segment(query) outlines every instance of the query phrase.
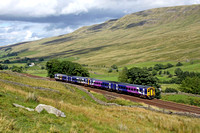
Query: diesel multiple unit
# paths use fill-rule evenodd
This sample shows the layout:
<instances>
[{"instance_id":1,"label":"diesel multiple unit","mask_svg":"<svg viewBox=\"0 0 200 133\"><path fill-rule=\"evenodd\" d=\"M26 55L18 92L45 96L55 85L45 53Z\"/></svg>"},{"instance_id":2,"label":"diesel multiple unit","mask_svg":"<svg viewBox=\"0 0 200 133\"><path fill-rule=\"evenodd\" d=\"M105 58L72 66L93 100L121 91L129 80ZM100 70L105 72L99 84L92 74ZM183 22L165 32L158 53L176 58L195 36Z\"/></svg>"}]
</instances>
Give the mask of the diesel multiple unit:
<instances>
[{"instance_id":1,"label":"diesel multiple unit","mask_svg":"<svg viewBox=\"0 0 200 133\"><path fill-rule=\"evenodd\" d=\"M85 86L96 87L96 88L105 89L111 91L115 91L121 93L125 93L132 94L137 96L144 97L149 99L153 99L155 96L155 88L150 86L137 85L124 83L109 81L102 80L90 78L86 77L72 76L61 74L55 74L55 80L66 82L68 82L77 84L81 84Z\"/></svg>"}]
</instances>

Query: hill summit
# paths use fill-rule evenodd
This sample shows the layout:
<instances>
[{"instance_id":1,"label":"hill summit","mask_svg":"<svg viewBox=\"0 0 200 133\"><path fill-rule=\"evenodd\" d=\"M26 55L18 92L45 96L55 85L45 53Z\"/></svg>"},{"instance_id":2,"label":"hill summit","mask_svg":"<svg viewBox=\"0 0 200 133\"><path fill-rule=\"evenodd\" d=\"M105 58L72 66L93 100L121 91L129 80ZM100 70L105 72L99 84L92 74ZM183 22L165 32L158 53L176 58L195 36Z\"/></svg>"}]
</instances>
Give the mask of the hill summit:
<instances>
[{"instance_id":1,"label":"hill summit","mask_svg":"<svg viewBox=\"0 0 200 133\"><path fill-rule=\"evenodd\" d=\"M21 59L25 57L32 58L71 58L73 60L83 64L110 65L114 63L118 65L130 64L138 62L153 61L164 61L169 60L180 61L194 59L199 59L200 55L200 44L199 46L200 38L200 5L194 5L188 6L169 7L152 9L129 14L119 19L109 20L103 23L90 26L83 27L77 30L72 33L55 37L43 39L37 41L20 43L0 48L3 54L6 55L14 53L15 59L17 57Z\"/></svg>"}]
</instances>

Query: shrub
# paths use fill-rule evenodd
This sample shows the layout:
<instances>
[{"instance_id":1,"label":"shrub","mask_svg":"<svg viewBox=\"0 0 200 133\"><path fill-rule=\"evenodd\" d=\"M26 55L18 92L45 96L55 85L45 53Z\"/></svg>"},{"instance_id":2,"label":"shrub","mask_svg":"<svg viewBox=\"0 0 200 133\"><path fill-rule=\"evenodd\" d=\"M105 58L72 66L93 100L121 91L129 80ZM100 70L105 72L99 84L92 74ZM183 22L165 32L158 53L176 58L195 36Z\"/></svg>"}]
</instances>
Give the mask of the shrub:
<instances>
[{"instance_id":1,"label":"shrub","mask_svg":"<svg viewBox=\"0 0 200 133\"><path fill-rule=\"evenodd\" d=\"M116 66L115 64L111 66L111 68L116 69L118 69L117 64Z\"/></svg>"},{"instance_id":2,"label":"shrub","mask_svg":"<svg viewBox=\"0 0 200 133\"><path fill-rule=\"evenodd\" d=\"M175 65L177 66L181 66L184 65L180 62L179 62Z\"/></svg>"},{"instance_id":3,"label":"shrub","mask_svg":"<svg viewBox=\"0 0 200 133\"><path fill-rule=\"evenodd\" d=\"M3 67L0 63L0 70L3 70Z\"/></svg>"},{"instance_id":4,"label":"shrub","mask_svg":"<svg viewBox=\"0 0 200 133\"><path fill-rule=\"evenodd\" d=\"M160 99L161 99L161 91L160 90L156 88L155 91L155 98Z\"/></svg>"},{"instance_id":5,"label":"shrub","mask_svg":"<svg viewBox=\"0 0 200 133\"><path fill-rule=\"evenodd\" d=\"M11 68L12 72L15 72L22 73L23 70L22 67L21 67L14 66Z\"/></svg>"},{"instance_id":6,"label":"shrub","mask_svg":"<svg viewBox=\"0 0 200 133\"><path fill-rule=\"evenodd\" d=\"M178 93L178 92L176 89L172 88L166 88L165 91L165 93L175 93L173 92Z\"/></svg>"},{"instance_id":7,"label":"shrub","mask_svg":"<svg viewBox=\"0 0 200 133\"><path fill-rule=\"evenodd\" d=\"M111 73L112 72L112 68L111 67L108 71L108 73Z\"/></svg>"}]
</instances>

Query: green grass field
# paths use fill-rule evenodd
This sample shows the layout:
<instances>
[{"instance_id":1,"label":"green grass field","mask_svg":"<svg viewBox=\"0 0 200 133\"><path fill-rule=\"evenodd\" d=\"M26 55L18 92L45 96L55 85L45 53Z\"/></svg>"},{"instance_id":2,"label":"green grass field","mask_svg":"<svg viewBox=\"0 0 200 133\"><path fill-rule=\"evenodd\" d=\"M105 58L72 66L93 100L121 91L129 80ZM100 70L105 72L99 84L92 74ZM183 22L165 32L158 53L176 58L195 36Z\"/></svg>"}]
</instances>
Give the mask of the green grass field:
<instances>
[{"instance_id":1,"label":"green grass field","mask_svg":"<svg viewBox=\"0 0 200 133\"><path fill-rule=\"evenodd\" d=\"M38 86L48 88L59 91L59 93L52 92L39 90L12 84L1 81L0 82L0 132L81 132L100 132L98 133L106 132L110 133L111 132L115 133L122 132L126 133L131 132L150 132L148 131L157 132L191 132L195 133L199 132L200 128L199 123L200 119L181 116L163 114L150 111L138 108L107 106L103 106L96 103L85 93L69 85L66 86L59 82L42 80L19 76L16 73L6 72L5 71L0 73L0 80L7 80L21 83L33 86ZM66 114L66 118L57 117L44 111L40 114L36 112L30 112L24 109L17 108L12 105L14 103L20 104L27 107L34 108L40 103L50 105L55 107L61 110ZM128 104L132 104L132 102L119 99L115 102L127 105ZM38 100L27 100L31 97L28 97L29 93L34 93ZM95 94L98 98L106 100L105 98L99 94Z\"/></svg>"},{"instance_id":2,"label":"green grass field","mask_svg":"<svg viewBox=\"0 0 200 133\"><path fill-rule=\"evenodd\" d=\"M196 97L184 95L162 95L162 99L161 97L162 100L171 101L179 103L187 104L192 105L199 106L200 108L200 97Z\"/></svg>"}]
</instances>

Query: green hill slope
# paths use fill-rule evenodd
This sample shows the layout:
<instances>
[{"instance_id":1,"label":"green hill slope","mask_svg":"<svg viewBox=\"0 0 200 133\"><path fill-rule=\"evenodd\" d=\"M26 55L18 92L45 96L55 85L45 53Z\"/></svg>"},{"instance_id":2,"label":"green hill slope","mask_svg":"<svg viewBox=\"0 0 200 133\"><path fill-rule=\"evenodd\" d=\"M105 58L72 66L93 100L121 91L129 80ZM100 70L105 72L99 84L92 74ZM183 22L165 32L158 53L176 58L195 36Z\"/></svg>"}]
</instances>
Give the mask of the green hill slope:
<instances>
[{"instance_id":1,"label":"green hill slope","mask_svg":"<svg viewBox=\"0 0 200 133\"><path fill-rule=\"evenodd\" d=\"M183 61L193 59L200 59L200 53L200 5L193 5L191 6L183 6L163 8L153 9L139 12L127 15L119 19L111 20L105 22L101 24L83 27L72 33L56 37L48 38L37 41L23 43L1 48L1 56L11 53L16 52L18 57L22 58L26 57L33 58L38 58L42 57L47 58L71 58L76 61L83 64L110 65L114 63L118 65L131 64L139 62L154 61Z\"/></svg>"}]
</instances>

